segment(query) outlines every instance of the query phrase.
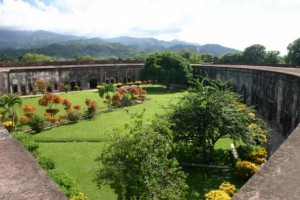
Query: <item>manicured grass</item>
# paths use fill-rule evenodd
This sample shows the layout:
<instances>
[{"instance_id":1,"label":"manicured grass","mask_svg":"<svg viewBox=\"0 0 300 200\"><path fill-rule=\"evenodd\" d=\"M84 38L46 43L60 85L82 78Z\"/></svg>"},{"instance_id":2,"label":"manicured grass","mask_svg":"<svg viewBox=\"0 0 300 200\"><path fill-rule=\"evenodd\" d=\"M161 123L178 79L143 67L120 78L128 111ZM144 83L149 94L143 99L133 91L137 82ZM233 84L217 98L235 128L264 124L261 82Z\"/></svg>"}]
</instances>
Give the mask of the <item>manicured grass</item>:
<instances>
[{"instance_id":1,"label":"manicured grass","mask_svg":"<svg viewBox=\"0 0 300 200\"><path fill-rule=\"evenodd\" d=\"M91 200L106 199L110 200L117 199L116 195L113 191L108 185L103 187L100 190L93 181L96 171L99 166L100 162L95 160L102 150L105 143L101 142L69 142L67 143L40 143L40 150L41 154L51 157L55 161L57 169L62 169L70 175L75 178L78 189L82 192Z\"/></svg>"},{"instance_id":2,"label":"manicured grass","mask_svg":"<svg viewBox=\"0 0 300 200\"><path fill-rule=\"evenodd\" d=\"M78 123L74 124L65 125L48 130L46 130L39 134L34 135L34 139L37 141L49 142L58 141L106 141L110 139L109 131L117 127L122 129L124 124L130 122L130 113L140 113L144 108L146 111L143 119L146 123L151 121L155 114L161 114L166 111L161 106L166 106L172 102L176 102L180 96L182 96L184 92L177 92L169 93L162 95L158 93L165 91L162 87L157 86L150 88L146 89L148 92L147 97L151 99L149 101L145 101L141 104L119 109L106 113L102 113L94 119L90 120L80 120ZM95 92L86 92L76 95L84 98L87 96L92 96ZM98 102L101 104L102 100ZM97 97L99 100L101 99ZM74 100L70 98L73 101Z\"/></svg>"}]
</instances>

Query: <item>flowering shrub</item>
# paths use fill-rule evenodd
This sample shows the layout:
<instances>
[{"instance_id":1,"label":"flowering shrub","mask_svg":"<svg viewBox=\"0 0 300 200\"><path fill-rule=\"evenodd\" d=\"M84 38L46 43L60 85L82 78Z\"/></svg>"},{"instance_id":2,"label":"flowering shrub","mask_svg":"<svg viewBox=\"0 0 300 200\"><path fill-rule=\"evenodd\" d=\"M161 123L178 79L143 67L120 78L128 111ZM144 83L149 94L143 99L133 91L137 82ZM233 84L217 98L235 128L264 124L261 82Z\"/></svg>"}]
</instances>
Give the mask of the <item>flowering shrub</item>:
<instances>
[{"instance_id":1,"label":"flowering shrub","mask_svg":"<svg viewBox=\"0 0 300 200\"><path fill-rule=\"evenodd\" d=\"M236 106L238 109L245 109L247 106L244 104L241 103Z\"/></svg>"},{"instance_id":2,"label":"flowering shrub","mask_svg":"<svg viewBox=\"0 0 300 200\"><path fill-rule=\"evenodd\" d=\"M126 88L122 87L118 89L118 94L119 92L122 96L124 93L128 93L128 90Z\"/></svg>"},{"instance_id":3,"label":"flowering shrub","mask_svg":"<svg viewBox=\"0 0 300 200\"><path fill-rule=\"evenodd\" d=\"M82 110L81 109L81 106L80 105L77 105L73 106L74 109L78 111Z\"/></svg>"},{"instance_id":4,"label":"flowering shrub","mask_svg":"<svg viewBox=\"0 0 300 200\"><path fill-rule=\"evenodd\" d=\"M27 117L31 117L34 113L36 110L37 109L33 106L26 104L25 106L24 104L23 111L25 116Z\"/></svg>"},{"instance_id":5,"label":"flowering shrub","mask_svg":"<svg viewBox=\"0 0 300 200\"><path fill-rule=\"evenodd\" d=\"M265 161L267 157L267 152L265 148L260 146L253 148L246 146L239 146L237 149L238 152L241 159L246 160L252 162L256 164L263 164Z\"/></svg>"},{"instance_id":6,"label":"flowering shrub","mask_svg":"<svg viewBox=\"0 0 300 200\"><path fill-rule=\"evenodd\" d=\"M237 191L236 187L234 187L236 186L227 182L224 182L226 183L222 183L219 187L219 190L226 192L230 197L234 197L233 196Z\"/></svg>"},{"instance_id":7,"label":"flowering shrub","mask_svg":"<svg viewBox=\"0 0 300 200\"><path fill-rule=\"evenodd\" d=\"M259 170L259 166L258 168L254 163L247 161L238 161L236 164L236 174L240 177L244 179L248 179L253 175Z\"/></svg>"},{"instance_id":8,"label":"flowering shrub","mask_svg":"<svg viewBox=\"0 0 300 200\"><path fill-rule=\"evenodd\" d=\"M31 120L26 116L21 116L19 120L20 124L22 125L29 124L27 123Z\"/></svg>"},{"instance_id":9,"label":"flowering shrub","mask_svg":"<svg viewBox=\"0 0 300 200\"><path fill-rule=\"evenodd\" d=\"M54 104L59 104L63 102L63 99L59 96L55 95L51 93L47 93L38 101L39 105L44 106L49 108L45 111L51 114L51 116L53 116L59 112L59 110L57 109L53 109L52 106Z\"/></svg>"},{"instance_id":10,"label":"flowering shrub","mask_svg":"<svg viewBox=\"0 0 300 200\"><path fill-rule=\"evenodd\" d=\"M86 98L85 103L87 106L86 117L89 118L93 118L95 116L96 112L96 110L97 104L95 100L87 99Z\"/></svg>"},{"instance_id":11,"label":"flowering shrub","mask_svg":"<svg viewBox=\"0 0 300 200\"><path fill-rule=\"evenodd\" d=\"M256 142L257 145L261 145L267 142L267 138L266 134L259 125L252 123L248 126L248 128L253 137Z\"/></svg>"},{"instance_id":12,"label":"flowering shrub","mask_svg":"<svg viewBox=\"0 0 300 200\"><path fill-rule=\"evenodd\" d=\"M13 130L14 126L12 125L15 124L11 121L6 121L1 124L10 132Z\"/></svg>"},{"instance_id":13,"label":"flowering shrub","mask_svg":"<svg viewBox=\"0 0 300 200\"><path fill-rule=\"evenodd\" d=\"M78 194L70 198L70 200L88 200L88 199L85 195L84 197L84 193L80 192Z\"/></svg>"},{"instance_id":14,"label":"flowering shrub","mask_svg":"<svg viewBox=\"0 0 300 200\"><path fill-rule=\"evenodd\" d=\"M71 109L72 104L70 100L66 99L64 99L63 101L63 105L66 107L64 109L67 111Z\"/></svg>"},{"instance_id":15,"label":"flowering shrub","mask_svg":"<svg viewBox=\"0 0 300 200\"><path fill-rule=\"evenodd\" d=\"M219 190L213 190L205 194L205 199L208 200L231 200L231 198L226 192Z\"/></svg>"}]
</instances>

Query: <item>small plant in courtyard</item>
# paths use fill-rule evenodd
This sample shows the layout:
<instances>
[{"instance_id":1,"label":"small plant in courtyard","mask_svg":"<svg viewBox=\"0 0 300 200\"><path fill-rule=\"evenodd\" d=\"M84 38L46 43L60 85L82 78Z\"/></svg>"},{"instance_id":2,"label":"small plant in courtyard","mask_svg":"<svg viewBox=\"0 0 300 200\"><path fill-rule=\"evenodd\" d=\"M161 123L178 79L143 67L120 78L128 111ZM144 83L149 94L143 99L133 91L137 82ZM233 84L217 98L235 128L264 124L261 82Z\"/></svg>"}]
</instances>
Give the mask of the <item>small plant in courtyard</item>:
<instances>
[{"instance_id":1,"label":"small plant in courtyard","mask_svg":"<svg viewBox=\"0 0 300 200\"><path fill-rule=\"evenodd\" d=\"M257 167L254 163L247 161L238 161L236 164L236 172L237 176L238 176L244 179L248 179L254 175L258 170L259 172L259 167Z\"/></svg>"},{"instance_id":2,"label":"small plant in courtyard","mask_svg":"<svg viewBox=\"0 0 300 200\"><path fill-rule=\"evenodd\" d=\"M230 197L234 197L233 196L237 191L236 187L234 187L236 186L227 182L226 183L222 183L219 187L219 190L226 192Z\"/></svg>"},{"instance_id":3,"label":"small plant in courtyard","mask_svg":"<svg viewBox=\"0 0 300 200\"><path fill-rule=\"evenodd\" d=\"M28 124L31 128L31 129L37 133L41 132L45 127L46 126L46 122L44 118L39 115L36 114L34 115L30 118L30 120Z\"/></svg>"},{"instance_id":4,"label":"small plant in courtyard","mask_svg":"<svg viewBox=\"0 0 300 200\"><path fill-rule=\"evenodd\" d=\"M74 85L74 89L76 92L80 90L80 88L77 84L75 87Z\"/></svg>"},{"instance_id":5,"label":"small plant in courtyard","mask_svg":"<svg viewBox=\"0 0 300 200\"><path fill-rule=\"evenodd\" d=\"M86 98L85 103L87 107L86 113L85 113L87 118L93 118L96 114L96 112L97 104L95 100L87 99Z\"/></svg>"},{"instance_id":6,"label":"small plant in courtyard","mask_svg":"<svg viewBox=\"0 0 300 200\"><path fill-rule=\"evenodd\" d=\"M71 197L70 200L89 200L84 194L83 192L80 192L76 195Z\"/></svg>"},{"instance_id":7,"label":"small plant in courtyard","mask_svg":"<svg viewBox=\"0 0 300 200\"><path fill-rule=\"evenodd\" d=\"M213 190L205 194L205 200L231 200L231 198L226 192L219 190Z\"/></svg>"},{"instance_id":8,"label":"small plant in courtyard","mask_svg":"<svg viewBox=\"0 0 300 200\"><path fill-rule=\"evenodd\" d=\"M41 165L44 170L46 170L46 171L55 169L55 163L52 158L44 156L38 156L37 160L40 165Z\"/></svg>"}]
</instances>

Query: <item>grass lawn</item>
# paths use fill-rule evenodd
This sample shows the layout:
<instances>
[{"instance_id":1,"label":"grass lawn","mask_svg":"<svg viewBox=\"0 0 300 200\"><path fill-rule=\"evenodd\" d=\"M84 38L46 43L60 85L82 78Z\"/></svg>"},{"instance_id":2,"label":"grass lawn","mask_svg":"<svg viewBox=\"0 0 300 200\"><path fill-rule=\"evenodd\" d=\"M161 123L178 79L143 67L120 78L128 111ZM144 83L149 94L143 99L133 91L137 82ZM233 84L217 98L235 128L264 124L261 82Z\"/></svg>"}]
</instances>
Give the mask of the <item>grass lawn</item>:
<instances>
[{"instance_id":1,"label":"grass lawn","mask_svg":"<svg viewBox=\"0 0 300 200\"><path fill-rule=\"evenodd\" d=\"M103 149L107 141L111 139L110 134L110 130L117 127L122 129L124 124L130 122L130 113L136 113L146 109L144 117L144 122L149 123L156 114L161 114L165 112L162 106L166 106L172 102L174 103L185 92L169 92L160 86L143 87L148 91L147 97L151 98L151 100L138 105L132 106L125 109L119 109L106 113L102 113L92 120L80 120L77 124L65 125L47 130L33 136L36 141L40 142L40 153L53 158L58 168L63 170L76 179L78 188L91 200L104 199L117 199L116 193L107 185L98 190L93 180L96 170L101 163L95 160ZM194 169L184 169L189 176L187 181L190 187L189 192L188 199L202 199L206 192L212 189L217 189L220 184L225 181L229 181L235 184L239 188L243 183L235 178L230 170L221 172L214 170L210 170L206 171L192 168ZM106 110L105 106L102 102L103 100L99 98L98 93L94 91L85 91L87 92L61 94L62 97L70 99L74 105L78 104L85 108L85 98L90 98L98 101L98 110ZM40 97L33 98L24 98L23 105L28 104L36 106L41 114L46 109L38 106L37 102ZM216 145L216 149L226 149L230 148L231 139L227 138L222 138ZM63 110L62 106L60 109Z\"/></svg>"}]
</instances>

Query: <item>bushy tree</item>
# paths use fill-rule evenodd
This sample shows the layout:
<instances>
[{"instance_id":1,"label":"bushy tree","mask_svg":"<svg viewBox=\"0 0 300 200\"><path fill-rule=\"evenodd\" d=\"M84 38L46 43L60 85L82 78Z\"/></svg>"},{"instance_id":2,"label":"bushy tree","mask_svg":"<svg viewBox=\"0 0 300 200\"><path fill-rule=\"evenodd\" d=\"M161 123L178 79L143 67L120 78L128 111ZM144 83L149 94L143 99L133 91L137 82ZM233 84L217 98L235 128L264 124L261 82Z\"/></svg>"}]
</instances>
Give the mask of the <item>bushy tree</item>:
<instances>
[{"instance_id":1,"label":"bushy tree","mask_svg":"<svg viewBox=\"0 0 300 200\"><path fill-rule=\"evenodd\" d=\"M297 39L293 42L288 45L287 50L288 48L288 53L286 58L286 62L289 64L294 65L300 65L300 38Z\"/></svg>"},{"instance_id":2,"label":"bushy tree","mask_svg":"<svg viewBox=\"0 0 300 200\"><path fill-rule=\"evenodd\" d=\"M240 52L236 52L232 53L229 53L223 54L220 58L219 62L223 64L240 64L242 61L242 53Z\"/></svg>"},{"instance_id":3,"label":"bushy tree","mask_svg":"<svg viewBox=\"0 0 300 200\"><path fill-rule=\"evenodd\" d=\"M203 161L208 163L213 161L214 144L223 136L228 135L235 141L242 140L245 144L254 145L255 141L248 127L250 123L263 123L257 119L248 114L253 110L240 103L240 99L238 95L228 90L226 90L227 82L217 81L205 78L201 81L195 80L193 88L189 90L188 94L181 98L177 104L171 106L169 112L169 118L173 124L172 128L175 142L181 144L186 144L187 146L191 146L195 149L201 149L201 152Z\"/></svg>"},{"instance_id":4,"label":"bushy tree","mask_svg":"<svg viewBox=\"0 0 300 200\"><path fill-rule=\"evenodd\" d=\"M156 80L161 83L166 84L167 88L169 88L171 84L179 84L186 85L188 81L192 75L192 69L190 65L183 57L176 53L169 51L159 53L154 53L149 55L145 62L145 67L141 71L141 76L143 80L149 80L147 79Z\"/></svg>"},{"instance_id":5,"label":"bushy tree","mask_svg":"<svg viewBox=\"0 0 300 200\"><path fill-rule=\"evenodd\" d=\"M254 44L246 48L243 52L243 63L248 64L252 64L259 65L264 64L265 57L266 53L266 48L263 46L258 44Z\"/></svg>"},{"instance_id":6,"label":"bushy tree","mask_svg":"<svg viewBox=\"0 0 300 200\"><path fill-rule=\"evenodd\" d=\"M279 54L280 56L280 52L278 51L268 51L265 56L265 60L264 63L270 65L279 64L280 59Z\"/></svg>"},{"instance_id":7,"label":"bushy tree","mask_svg":"<svg viewBox=\"0 0 300 200\"><path fill-rule=\"evenodd\" d=\"M107 181L118 195L118 199L134 200L143 199L184 199L187 186L185 182L186 175L182 172L176 159L171 157L170 153L172 150L172 143L169 125L165 120L159 120L155 122L149 127L144 127L140 118L135 118L133 124L130 128L129 135L116 137L103 152L100 157L102 165L97 174L96 181L99 187L100 186Z\"/></svg>"}]
</instances>

